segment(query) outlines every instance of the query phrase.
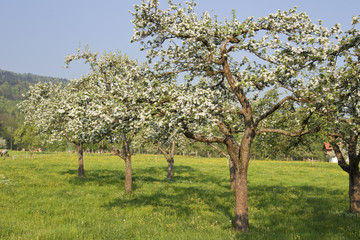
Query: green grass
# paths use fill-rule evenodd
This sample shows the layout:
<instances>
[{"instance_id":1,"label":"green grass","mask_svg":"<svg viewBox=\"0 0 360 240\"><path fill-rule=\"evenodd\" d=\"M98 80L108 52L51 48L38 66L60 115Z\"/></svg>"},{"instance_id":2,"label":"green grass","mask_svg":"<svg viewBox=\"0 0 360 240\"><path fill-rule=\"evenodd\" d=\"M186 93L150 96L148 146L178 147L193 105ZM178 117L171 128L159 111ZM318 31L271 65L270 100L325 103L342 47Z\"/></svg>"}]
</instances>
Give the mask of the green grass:
<instances>
[{"instance_id":1,"label":"green grass","mask_svg":"<svg viewBox=\"0 0 360 240\"><path fill-rule=\"evenodd\" d=\"M288 162L252 161L249 170L249 206L250 232L243 234L236 234L232 228L234 193L229 189L227 164L225 159L190 158L177 156L175 160L175 174L173 182L166 182L167 165L164 158L160 156L141 155L133 155L133 195L127 196L124 192L124 162L115 156L91 154L85 156L85 178L77 178L77 157L68 153L56 154L36 154L33 160L19 152L9 152L14 158L0 159L0 239L360 239L360 217L348 214L347 177L336 164L322 163Z\"/></svg>"}]
</instances>

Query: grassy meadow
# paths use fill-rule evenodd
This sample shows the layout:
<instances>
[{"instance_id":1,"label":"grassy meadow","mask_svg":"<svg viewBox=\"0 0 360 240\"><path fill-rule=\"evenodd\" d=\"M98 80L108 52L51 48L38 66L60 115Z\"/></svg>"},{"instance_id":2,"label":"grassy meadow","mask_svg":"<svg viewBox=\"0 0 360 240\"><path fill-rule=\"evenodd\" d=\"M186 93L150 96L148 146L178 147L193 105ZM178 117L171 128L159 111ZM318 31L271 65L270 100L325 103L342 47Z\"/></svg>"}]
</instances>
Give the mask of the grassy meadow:
<instances>
[{"instance_id":1,"label":"grassy meadow","mask_svg":"<svg viewBox=\"0 0 360 240\"><path fill-rule=\"evenodd\" d=\"M89 154L85 155L85 178L77 178L77 155L68 153L39 153L32 159L20 152L9 152L14 158L0 158L0 239L234 239L360 239L360 217L347 213L348 206L347 189L348 177L336 164L303 162L251 161L249 172L249 205L250 233L235 233L232 228L234 193L229 190L227 163L225 159L188 157L176 156L174 182L166 182L167 165L162 155L133 155L133 195L127 196L124 192L124 162L119 157L107 155Z\"/></svg>"}]
</instances>

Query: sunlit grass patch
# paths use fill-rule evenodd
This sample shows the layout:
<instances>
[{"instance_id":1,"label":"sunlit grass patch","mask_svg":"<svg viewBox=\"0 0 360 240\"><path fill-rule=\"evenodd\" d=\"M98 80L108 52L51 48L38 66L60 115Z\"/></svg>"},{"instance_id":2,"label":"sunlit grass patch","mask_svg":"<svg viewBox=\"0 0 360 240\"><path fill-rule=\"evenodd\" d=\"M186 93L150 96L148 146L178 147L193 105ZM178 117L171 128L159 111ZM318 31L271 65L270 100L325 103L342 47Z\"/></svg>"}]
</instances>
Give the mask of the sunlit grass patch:
<instances>
[{"instance_id":1,"label":"sunlit grass patch","mask_svg":"<svg viewBox=\"0 0 360 240\"><path fill-rule=\"evenodd\" d=\"M225 159L214 159L176 156L175 161L175 174L173 182L166 181L167 163L161 155L133 155L133 178L134 192L127 196L124 191L124 162L118 157L109 155L89 154L85 155L85 178L77 178L77 156L66 153L37 155L32 159L7 159L2 161L0 167L0 239L159 239L347 239L360 239L359 217L347 213L347 177L336 165L325 163L291 162L259 161L252 161L249 170L249 202L250 232L245 234L235 234L232 228L234 197L234 193L230 190L228 165Z\"/></svg>"}]
</instances>

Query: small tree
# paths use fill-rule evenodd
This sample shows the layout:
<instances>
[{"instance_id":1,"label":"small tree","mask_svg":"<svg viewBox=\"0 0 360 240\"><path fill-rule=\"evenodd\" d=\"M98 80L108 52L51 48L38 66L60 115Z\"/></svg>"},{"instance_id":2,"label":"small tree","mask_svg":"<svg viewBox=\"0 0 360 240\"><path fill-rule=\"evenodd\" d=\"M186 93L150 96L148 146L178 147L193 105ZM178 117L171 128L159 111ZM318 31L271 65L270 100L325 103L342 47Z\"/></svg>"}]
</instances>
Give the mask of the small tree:
<instances>
[{"instance_id":1,"label":"small tree","mask_svg":"<svg viewBox=\"0 0 360 240\"><path fill-rule=\"evenodd\" d=\"M142 127L152 114L152 102L159 102L158 96L163 96L158 91L166 91L166 89L159 89L155 84L150 81L151 73L147 65L141 64L127 56L123 56L120 52L112 53L105 53L98 58L98 53L92 53L89 49L81 53L80 48L76 54L67 56L66 63L70 64L71 61L82 59L90 65L91 69L90 73L74 82L75 87L83 94L89 96L88 109L91 109L91 116L84 120L92 127L86 131L95 139L106 138L112 145L114 152L125 161L125 191L131 194L132 188L131 144L134 136ZM118 148L116 144L122 145Z\"/></svg>"},{"instance_id":2,"label":"small tree","mask_svg":"<svg viewBox=\"0 0 360 240\"><path fill-rule=\"evenodd\" d=\"M65 137L70 142L75 145L78 153L78 177L84 177L84 168L83 143L98 141L101 139L101 135L97 135L98 130L96 125L91 125L89 119L93 117L94 112L89 108L90 96L84 92L81 92L72 82L66 85L49 83L39 83L31 87L26 95L27 99L20 103L19 106L25 114L26 123L32 124L38 128L39 132L49 135L49 142L58 141Z\"/></svg>"},{"instance_id":3,"label":"small tree","mask_svg":"<svg viewBox=\"0 0 360 240\"><path fill-rule=\"evenodd\" d=\"M160 121L152 121L149 123L145 133L144 134L146 139L154 145L164 156L168 164L167 179L168 181L172 181L174 176L174 163L175 150L178 145L183 145L184 139L183 135L181 131L178 127L172 126L170 122L165 122L161 119Z\"/></svg>"}]
</instances>

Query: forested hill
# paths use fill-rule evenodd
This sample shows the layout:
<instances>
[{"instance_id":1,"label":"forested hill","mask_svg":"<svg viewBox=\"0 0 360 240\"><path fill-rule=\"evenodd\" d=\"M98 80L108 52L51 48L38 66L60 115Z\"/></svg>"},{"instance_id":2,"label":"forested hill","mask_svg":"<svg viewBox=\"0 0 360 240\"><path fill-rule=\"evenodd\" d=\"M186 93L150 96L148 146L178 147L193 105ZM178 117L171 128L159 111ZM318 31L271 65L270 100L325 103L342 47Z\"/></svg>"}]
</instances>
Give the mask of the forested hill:
<instances>
[{"instance_id":1,"label":"forested hill","mask_svg":"<svg viewBox=\"0 0 360 240\"><path fill-rule=\"evenodd\" d=\"M3 70L0 69L0 95L7 99L12 100L22 100L22 94L28 90L30 85L40 82L65 82L69 80L50 77L41 76L28 73L22 74L12 72Z\"/></svg>"},{"instance_id":2,"label":"forested hill","mask_svg":"<svg viewBox=\"0 0 360 240\"><path fill-rule=\"evenodd\" d=\"M0 69L0 149L7 147L7 148L14 149L17 147L14 142L14 134L17 128L21 126L24 118L17 106L18 103L24 99L22 95L27 92L30 86L36 83L41 82L66 82L69 80L50 77L46 77L27 73L28 74L21 74L3 70ZM3 146L4 138L6 141L6 146Z\"/></svg>"}]
</instances>

